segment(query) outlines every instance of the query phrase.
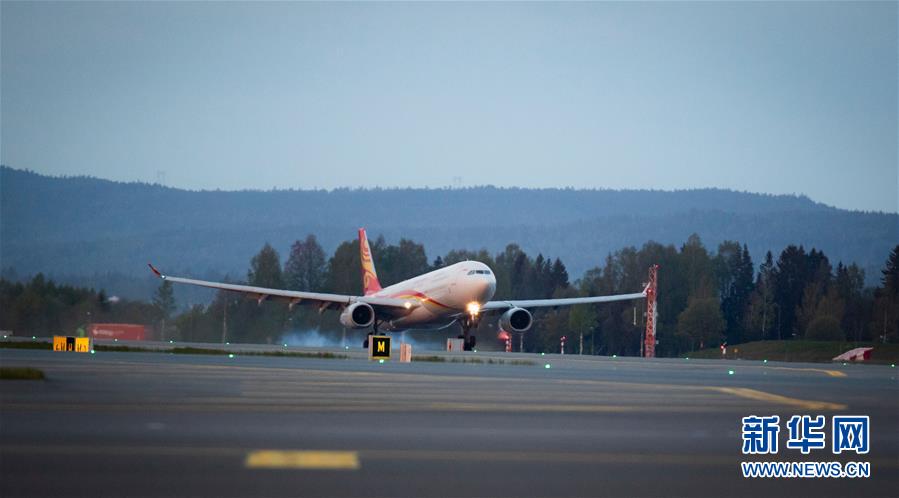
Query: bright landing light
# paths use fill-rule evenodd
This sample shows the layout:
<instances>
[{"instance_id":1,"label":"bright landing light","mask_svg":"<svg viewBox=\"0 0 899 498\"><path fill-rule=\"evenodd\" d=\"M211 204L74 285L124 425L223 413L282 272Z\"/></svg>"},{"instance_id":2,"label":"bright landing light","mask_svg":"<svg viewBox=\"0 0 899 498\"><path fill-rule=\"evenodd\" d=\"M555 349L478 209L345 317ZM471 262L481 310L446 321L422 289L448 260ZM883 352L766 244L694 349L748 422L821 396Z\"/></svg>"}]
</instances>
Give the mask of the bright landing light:
<instances>
[{"instance_id":1,"label":"bright landing light","mask_svg":"<svg viewBox=\"0 0 899 498\"><path fill-rule=\"evenodd\" d=\"M480 312L480 307L479 303L475 302L472 302L467 305L467 310L470 315L476 315Z\"/></svg>"}]
</instances>

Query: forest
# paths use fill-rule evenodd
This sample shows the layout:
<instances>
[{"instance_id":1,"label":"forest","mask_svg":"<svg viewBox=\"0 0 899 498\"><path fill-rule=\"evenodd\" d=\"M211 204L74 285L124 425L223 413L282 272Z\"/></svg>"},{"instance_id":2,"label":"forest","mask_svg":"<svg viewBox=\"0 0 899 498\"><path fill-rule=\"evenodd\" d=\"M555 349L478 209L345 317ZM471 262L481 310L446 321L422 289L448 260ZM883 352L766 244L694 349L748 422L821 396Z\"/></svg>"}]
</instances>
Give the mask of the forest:
<instances>
[{"instance_id":1,"label":"forest","mask_svg":"<svg viewBox=\"0 0 899 498\"><path fill-rule=\"evenodd\" d=\"M496 299L553 298L640 292L651 264L659 264L658 303L659 311L657 356L675 356L699 349L769 339L793 340L798 339L867 342L899 342L899 244L885 255L877 286L866 286L865 272L854 263L833 262L824 252L790 244L776 255L768 251L761 262L753 262L748 245L728 240L709 250L695 233L678 247L649 241L639 248L627 247L607 255L603 263L573 280L562 259L528 254L516 244L508 244L502 252L452 250L429 262L424 245L407 239L389 245L382 235L373 241L372 250L380 281L384 286L463 260L479 260L493 269L497 280ZM156 339L199 342L276 343L286 334L312 332L335 335L343 333L335 314L299 306L292 311L279 302L258 302L219 290L209 304L196 304L178 313L174 295L185 287L162 281L151 302L109 298L104 291L57 284L40 274L23 283L0 279L0 329L20 335L44 336L70 332L91 322L126 322L148 324ZM558 352L561 336L569 336L565 352L603 355L639 355L644 319L644 303L621 302L538 310L533 328L513 342L527 352ZM284 259L268 242L250 259L244 282L256 286L351 294L361 293L358 240L342 241L329 257L313 234L294 242ZM498 333L495 320L483 319L478 331L482 346ZM445 332L447 336L456 334L458 327Z\"/></svg>"}]
</instances>

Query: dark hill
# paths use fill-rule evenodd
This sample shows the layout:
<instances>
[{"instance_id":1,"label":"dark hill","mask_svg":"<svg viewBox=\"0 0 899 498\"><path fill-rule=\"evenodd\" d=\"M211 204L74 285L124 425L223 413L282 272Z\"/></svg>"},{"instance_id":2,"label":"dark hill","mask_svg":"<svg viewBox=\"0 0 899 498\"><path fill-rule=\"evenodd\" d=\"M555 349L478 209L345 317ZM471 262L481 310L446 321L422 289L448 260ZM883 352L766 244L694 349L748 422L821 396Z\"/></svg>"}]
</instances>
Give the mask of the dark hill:
<instances>
[{"instance_id":1,"label":"dark hill","mask_svg":"<svg viewBox=\"0 0 899 498\"><path fill-rule=\"evenodd\" d=\"M679 245L695 231L710 249L726 238L747 243L757 263L768 249L777 252L790 243L821 248L833 261L856 262L866 270L870 284L875 281L891 247L898 241L899 215L855 212L829 207L801 196L767 195L712 189L673 191L625 190L521 189L514 188L318 190L232 191L190 191L140 183L121 183L86 177L58 178L5 167L0 170L0 264L21 276L39 272L105 287L114 295L145 294L155 284L148 278L145 263L151 260L170 272L185 271L198 276L244 276L251 256L268 240L285 256L291 241L314 232L328 253L341 241L355 238L355 228L366 225L372 235L383 234L391 242L405 236L424 243L430 259L456 248L500 250L513 241L534 255L539 252L564 260L573 278L601 262L608 252L652 240ZM135 276L145 284L128 286L122 283Z\"/></svg>"}]
</instances>

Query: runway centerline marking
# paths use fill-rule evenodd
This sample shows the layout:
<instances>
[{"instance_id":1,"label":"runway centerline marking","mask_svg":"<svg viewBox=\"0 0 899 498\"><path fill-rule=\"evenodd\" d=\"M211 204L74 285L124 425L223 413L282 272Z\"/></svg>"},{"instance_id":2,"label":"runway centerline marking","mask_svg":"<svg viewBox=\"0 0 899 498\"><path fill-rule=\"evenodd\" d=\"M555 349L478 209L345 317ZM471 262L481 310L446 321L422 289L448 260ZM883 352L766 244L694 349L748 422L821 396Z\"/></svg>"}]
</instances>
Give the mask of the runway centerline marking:
<instances>
[{"instance_id":1,"label":"runway centerline marking","mask_svg":"<svg viewBox=\"0 0 899 498\"><path fill-rule=\"evenodd\" d=\"M319 470L356 470L360 468L358 454L354 451L306 451L284 450L256 450L248 453L245 460L245 467L253 469L296 469Z\"/></svg>"}]
</instances>

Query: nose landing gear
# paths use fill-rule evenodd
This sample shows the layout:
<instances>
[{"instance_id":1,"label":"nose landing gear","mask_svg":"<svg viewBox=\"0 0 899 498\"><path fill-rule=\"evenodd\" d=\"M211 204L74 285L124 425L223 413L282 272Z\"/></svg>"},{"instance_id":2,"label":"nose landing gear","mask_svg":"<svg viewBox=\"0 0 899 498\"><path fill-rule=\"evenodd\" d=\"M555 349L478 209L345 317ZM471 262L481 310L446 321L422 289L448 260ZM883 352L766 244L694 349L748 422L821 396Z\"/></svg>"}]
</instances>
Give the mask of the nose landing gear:
<instances>
[{"instance_id":1,"label":"nose landing gear","mask_svg":"<svg viewBox=\"0 0 899 498\"><path fill-rule=\"evenodd\" d=\"M471 351L475 349L476 345L476 336L469 334L472 328L477 329L479 322L479 318L477 314L470 314L460 321L463 333L459 338L463 339L463 349L466 351Z\"/></svg>"}]
</instances>

